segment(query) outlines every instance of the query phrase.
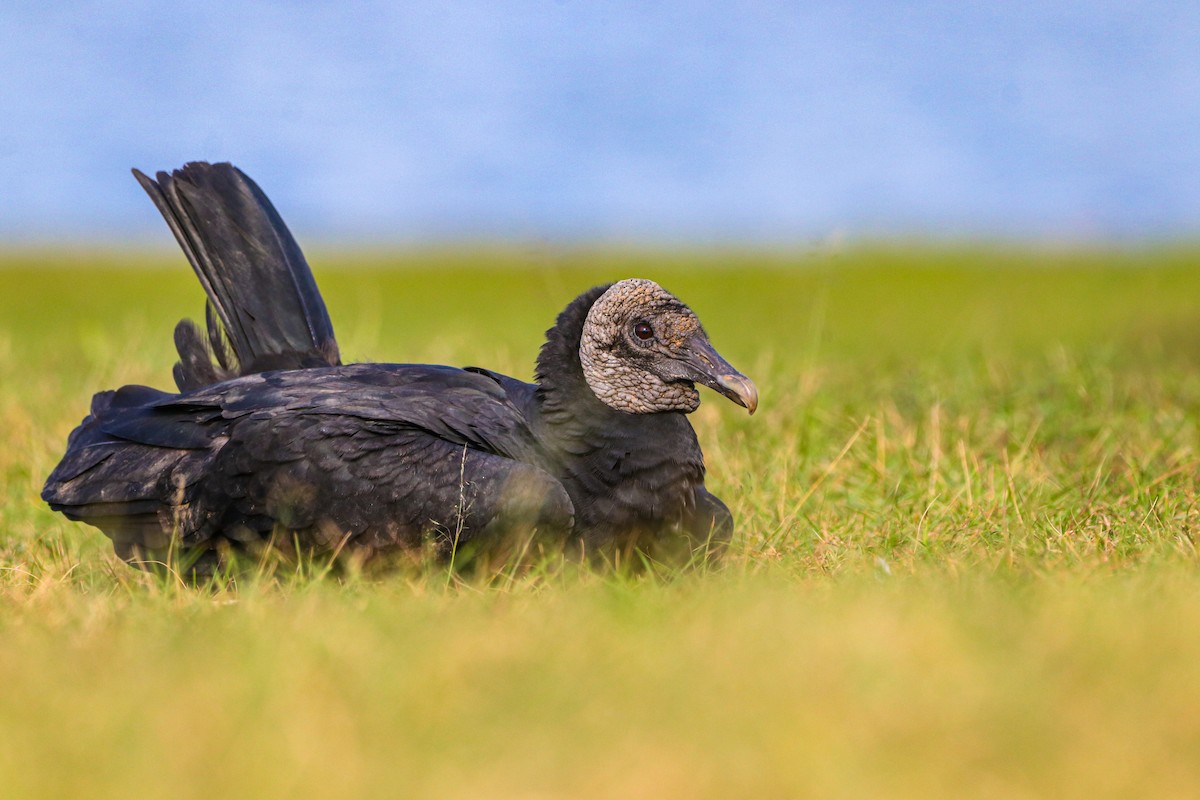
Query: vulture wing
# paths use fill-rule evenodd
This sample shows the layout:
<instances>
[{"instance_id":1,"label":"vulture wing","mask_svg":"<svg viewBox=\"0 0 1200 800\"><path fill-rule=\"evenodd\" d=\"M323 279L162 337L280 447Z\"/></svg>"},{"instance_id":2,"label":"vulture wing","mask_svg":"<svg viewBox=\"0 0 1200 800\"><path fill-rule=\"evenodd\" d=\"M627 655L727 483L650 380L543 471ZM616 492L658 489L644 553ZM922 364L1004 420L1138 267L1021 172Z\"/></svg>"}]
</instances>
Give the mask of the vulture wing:
<instances>
[{"instance_id":1,"label":"vulture wing","mask_svg":"<svg viewBox=\"0 0 1200 800\"><path fill-rule=\"evenodd\" d=\"M244 543L283 537L315 552L350 546L368 554L429 545L446 552L466 542L500 540L497 527L518 526L566 534L572 526L573 508L563 487L538 464L538 449L525 420L493 379L446 366L360 364L351 366L255 374L178 396L134 386L96 396L92 413L74 433L63 461L50 477L43 495L54 509L103 529L113 540L119 554L131 560L164 558L172 537L183 547L211 551L221 540Z\"/></svg>"}]
</instances>

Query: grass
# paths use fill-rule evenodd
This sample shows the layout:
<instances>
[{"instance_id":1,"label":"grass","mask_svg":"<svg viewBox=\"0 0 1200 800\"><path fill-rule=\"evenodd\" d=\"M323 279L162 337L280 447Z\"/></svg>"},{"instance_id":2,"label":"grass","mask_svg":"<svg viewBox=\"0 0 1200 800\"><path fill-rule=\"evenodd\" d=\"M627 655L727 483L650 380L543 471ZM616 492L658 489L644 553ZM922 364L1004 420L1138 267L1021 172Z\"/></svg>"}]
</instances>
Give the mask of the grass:
<instances>
[{"instance_id":1,"label":"grass","mask_svg":"<svg viewBox=\"0 0 1200 800\"><path fill-rule=\"evenodd\" d=\"M710 487L732 506L740 531L725 569L670 580L563 573L517 576L493 586L457 583L438 571L341 582L288 574L205 593L135 574L113 557L99 532L65 522L41 506L36 494L93 391L126 383L169 384L172 324L201 310L200 291L178 257L19 253L0 258L0 778L5 797L358 797L1195 796L1200 776L1200 572L1195 545L1200 444L1200 254L1187 248L1110 252L914 247L806 254L509 251L313 256L348 358L482 364L528 378L541 333L573 295L599 281L635 275L656 278L698 310L719 350L760 384L762 407L754 419L710 393L694 419L710 463Z\"/></svg>"}]
</instances>

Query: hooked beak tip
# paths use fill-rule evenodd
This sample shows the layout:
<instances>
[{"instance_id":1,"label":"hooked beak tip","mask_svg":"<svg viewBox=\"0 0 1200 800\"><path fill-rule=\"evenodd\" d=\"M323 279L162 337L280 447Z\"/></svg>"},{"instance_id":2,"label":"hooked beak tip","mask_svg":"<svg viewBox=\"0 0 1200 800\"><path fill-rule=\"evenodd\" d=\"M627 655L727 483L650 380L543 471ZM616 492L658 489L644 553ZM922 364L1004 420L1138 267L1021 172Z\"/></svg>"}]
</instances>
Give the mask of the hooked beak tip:
<instances>
[{"instance_id":1,"label":"hooked beak tip","mask_svg":"<svg viewBox=\"0 0 1200 800\"><path fill-rule=\"evenodd\" d=\"M758 392L754 382L742 375L734 373L717 376L717 383L725 395L747 409L750 415L754 414L758 406Z\"/></svg>"}]
</instances>

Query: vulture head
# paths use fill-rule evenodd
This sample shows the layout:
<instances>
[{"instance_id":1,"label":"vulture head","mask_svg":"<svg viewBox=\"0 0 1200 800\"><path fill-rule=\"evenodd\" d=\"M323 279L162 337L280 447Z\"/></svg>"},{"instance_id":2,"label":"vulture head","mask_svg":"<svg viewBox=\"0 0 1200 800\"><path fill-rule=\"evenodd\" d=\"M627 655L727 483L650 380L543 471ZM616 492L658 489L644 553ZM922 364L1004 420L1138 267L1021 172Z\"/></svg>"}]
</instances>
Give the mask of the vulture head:
<instances>
[{"instance_id":1,"label":"vulture head","mask_svg":"<svg viewBox=\"0 0 1200 800\"><path fill-rule=\"evenodd\" d=\"M613 284L594 303L586 317L580 342L579 356L585 378L593 393L606 405L627 413L644 414L668 411L693 412L699 405L698 383L711 388L754 413L759 399L754 383L734 368L715 351L694 312L655 282L644 279L626 279Z\"/></svg>"}]
</instances>

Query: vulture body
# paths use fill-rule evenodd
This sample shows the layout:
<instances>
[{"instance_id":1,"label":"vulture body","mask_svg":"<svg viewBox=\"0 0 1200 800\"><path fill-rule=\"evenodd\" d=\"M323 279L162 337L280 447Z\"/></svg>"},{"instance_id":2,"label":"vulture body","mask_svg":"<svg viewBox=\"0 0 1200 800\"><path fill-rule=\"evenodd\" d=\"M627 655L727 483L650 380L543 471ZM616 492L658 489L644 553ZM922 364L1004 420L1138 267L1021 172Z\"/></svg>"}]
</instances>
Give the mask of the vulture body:
<instances>
[{"instance_id":1,"label":"vulture body","mask_svg":"<svg viewBox=\"0 0 1200 800\"><path fill-rule=\"evenodd\" d=\"M218 568L228 553L273 547L317 553L350 553L367 560L394 553L431 552L446 559L482 553L506 554L546 541L620 559L635 549L654 558L714 554L729 540L733 521L726 506L704 488L704 459L687 415L699 402L694 383L710 386L753 411L758 402L755 387L716 353L692 311L652 281L633 279L591 289L570 303L547 332L533 385L480 368L403 364L342 364L327 311L302 252L259 186L231 165L196 162L153 179L134 171L170 226L209 297L206 331L186 320L176 328L178 394L133 385L95 395L90 413L69 437L66 454L47 480L42 496L53 509L102 529L125 560L144 567L182 556L200 574Z\"/></svg>"}]
</instances>

